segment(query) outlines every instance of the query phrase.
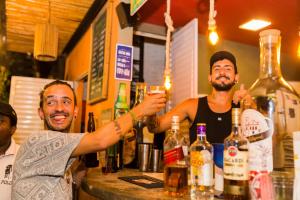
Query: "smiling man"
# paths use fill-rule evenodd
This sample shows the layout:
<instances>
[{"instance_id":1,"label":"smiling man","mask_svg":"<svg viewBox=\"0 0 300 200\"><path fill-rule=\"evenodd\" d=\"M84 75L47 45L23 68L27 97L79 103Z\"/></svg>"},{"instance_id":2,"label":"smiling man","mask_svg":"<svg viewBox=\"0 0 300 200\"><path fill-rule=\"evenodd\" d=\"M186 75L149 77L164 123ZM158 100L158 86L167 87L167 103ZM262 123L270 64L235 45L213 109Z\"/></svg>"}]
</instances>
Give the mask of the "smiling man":
<instances>
[{"instance_id":1,"label":"smiling man","mask_svg":"<svg viewBox=\"0 0 300 200\"><path fill-rule=\"evenodd\" d=\"M206 123L207 139L210 143L223 143L225 138L231 133L231 109L234 104L238 104L242 99L252 103L251 97L242 84L240 89L235 91L233 86L239 81L239 77L235 58L233 54L227 51L220 51L213 54L210 59L210 73L208 76L208 80L212 86L212 92L207 96L200 98L192 98L184 101L162 117L156 118L148 123L148 129L154 133L160 133L170 128L171 124L171 119L173 115L178 115L181 121L188 119L191 125L190 128L190 145L196 140L196 127L197 123Z\"/></svg>"},{"instance_id":2,"label":"smiling man","mask_svg":"<svg viewBox=\"0 0 300 200\"><path fill-rule=\"evenodd\" d=\"M17 145L12 137L16 130L17 122L17 117L16 113L13 108L8 104L0 101L0 188L1 200L11 200L11 191L13 172L12 172L15 159L19 146Z\"/></svg>"},{"instance_id":3,"label":"smiling man","mask_svg":"<svg viewBox=\"0 0 300 200\"><path fill-rule=\"evenodd\" d=\"M77 156L106 149L106 148L119 141L132 127L137 120L155 113L164 108L166 99L164 94L152 95L145 99L142 103L135 107L126 114L102 127L98 128L95 132L87 134L81 134L69 133L72 122L77 116L78 110L75 94L73 89L68 83L57 80L46 85L40 95L40 107L38 111L40 117L44 122L45 131L39 131L38 133L32 134L20 148L16 158L13 178L12 199L51 199L55 200L59 199L66 200L72 199L72 178L68 170L71 165Z\"/></svg>"}]
</instances>

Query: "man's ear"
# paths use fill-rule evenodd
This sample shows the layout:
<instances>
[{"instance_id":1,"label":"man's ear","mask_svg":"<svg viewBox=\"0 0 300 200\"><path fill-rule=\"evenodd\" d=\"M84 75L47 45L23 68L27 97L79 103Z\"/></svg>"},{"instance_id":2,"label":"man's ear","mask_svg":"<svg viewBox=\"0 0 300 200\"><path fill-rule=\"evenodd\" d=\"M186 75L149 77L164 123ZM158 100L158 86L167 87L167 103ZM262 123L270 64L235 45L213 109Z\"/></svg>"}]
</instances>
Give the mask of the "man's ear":
<instances>
[{"instance_id":1,"label":"man's ear","mask_svg":"<svg viewBox=\"0 0 300 200\"><path fill-rule=\"evenodd\" d=\"M39 115L41 120L44 120L44 113L42 109L40 108L38 108L38 115Z\"/></svg>"},{"instance_id":2,"label":"man's ear","mask_svg":"<svg viewBox=\"0 0 300 200\"><path fill-rule=\"evenodd\" d=\"M210 73L208 76L208 82L211 83L211 78L212 80Z\"/></svg>"},{"instance_id":3,"label":"man's ear","mask_svg":"<svg viewBox=\"0 0 300 200\"><path fill-rule=\"evenodd\" d=\"M235 76L235 80L234 80L236 84L239 82L239 74L236 74Z\"/></svg>"},{"instance_id":4,"label":"man's ear","mask_svg":"<svg viewBox=\"0 0 300 200\"><path fill-rule=\"evenodd\" d=\"M10 134L13 135L16 130L16 126L12 126L10 129Z\"/></svg>"},{"instance_id":5,"label":"man's ear","mask_svg":"<svg viewBox=\"0 0 300 200\"><path fill-rule=\"evenodd\" d=\"M79 108L76 106L75 105L74 112L74 118L76 119L78 115Z\"/></svg>"}]
</instances>

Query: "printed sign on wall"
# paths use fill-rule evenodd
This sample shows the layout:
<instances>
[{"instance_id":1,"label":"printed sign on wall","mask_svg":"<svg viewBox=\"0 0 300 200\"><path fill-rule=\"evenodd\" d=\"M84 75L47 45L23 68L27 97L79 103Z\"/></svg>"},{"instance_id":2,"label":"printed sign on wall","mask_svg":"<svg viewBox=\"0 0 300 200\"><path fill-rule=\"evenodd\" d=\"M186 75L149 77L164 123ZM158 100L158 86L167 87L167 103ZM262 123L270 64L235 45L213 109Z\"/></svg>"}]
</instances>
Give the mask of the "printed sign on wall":
<instances>
[{"instance_id":1,"label":"printed sign on wall","mask_svg":"<svg viewBox=\"0 0 300 200\"><path fill-rule=\"evenodd\" d=\"M121 80L126 80L130 81L132 80L132 76L133 58L133 48L134 47L121 44L117 44L116 49L116 57L115 74L115 78Z\"/></svg>"}]
</instances>

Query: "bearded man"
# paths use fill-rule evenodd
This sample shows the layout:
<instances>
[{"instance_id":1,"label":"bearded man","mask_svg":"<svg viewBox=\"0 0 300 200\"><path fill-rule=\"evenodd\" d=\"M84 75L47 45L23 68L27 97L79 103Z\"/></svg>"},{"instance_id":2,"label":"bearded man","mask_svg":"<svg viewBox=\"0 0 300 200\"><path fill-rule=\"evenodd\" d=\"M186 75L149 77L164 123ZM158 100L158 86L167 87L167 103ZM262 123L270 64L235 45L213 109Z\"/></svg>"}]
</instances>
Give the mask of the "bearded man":
<instances>
[{"instance_id":1,"label":"bearded man","mask_svg":"<svg viewBox=\"0 0 300 200\"><path fill-rule=\"evenodd\" d=\"M247 90L245 90L243 84L241 84L241 88L235 91L233 86L239 81L239 77L237 69L236 60L233 54L227 51L218 51L211 56L210 61L210 73L208 76L208 80L212 86L212 92L207 96L199 98L192 98L186 100L164 115L158 118L152 119L148 124L148 129L154 133L159 133L169 129L171 125L171 119L173 115L178 115L181 122L187 118L191 124L190 129L190 145L196 140L196 129L197 123L206 123L206 132L207 140L211 143L223 143L225 138L231 133L231 112L232 106L237 105L243 100L250 104L254 103Z\"/></svg>"}]
</instances>

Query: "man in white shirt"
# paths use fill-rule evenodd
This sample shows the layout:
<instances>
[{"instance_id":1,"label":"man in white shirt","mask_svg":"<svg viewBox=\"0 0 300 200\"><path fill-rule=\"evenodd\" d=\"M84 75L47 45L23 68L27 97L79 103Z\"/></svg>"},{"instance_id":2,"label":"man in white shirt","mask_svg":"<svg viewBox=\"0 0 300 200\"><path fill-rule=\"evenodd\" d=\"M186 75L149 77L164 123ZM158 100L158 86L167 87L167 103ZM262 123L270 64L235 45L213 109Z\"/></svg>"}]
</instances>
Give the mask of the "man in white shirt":
<instances>
[{"instance_id":1,"label":"man in white shirt","mask_svg":"<svg viewBox=\"0 0 300 200\"><path fill-rule=\"evenodd\" d=\"M40 95L40 101L39 116L44 122L44 126L45 130L36 132L30 135L27 140L23 143L16 157L13 176L12 199L21 200L41 199L54 200L72 200L72 178L68 169L77 156L99 151L103 150L119 141L132 128L136 121L146 116L152 115L165 107L166 98L165 94L157 94L146 97L144 101L140 104L131 109L128 113L102 127L98 127L95 132L86 134L69 133L72 121L77 116L78 112L76 97L74 90L67 82L56 80L46 85Z\"/></svg>"},{"instance_id":2,"label":"man in white shirt","mask_svg":"<svg viewBox=\"0 0 300 200\"><path fill-rule=\"evenodd\" d=\"M0 192L1 200L10 200L11 198L12 175L13 166L15 159L15 157L19 147L15 142L12 137L16 129L17 120L17 116L15 111L10 105L6 103L0 102Z\"/></svg>"}]
</instances>

